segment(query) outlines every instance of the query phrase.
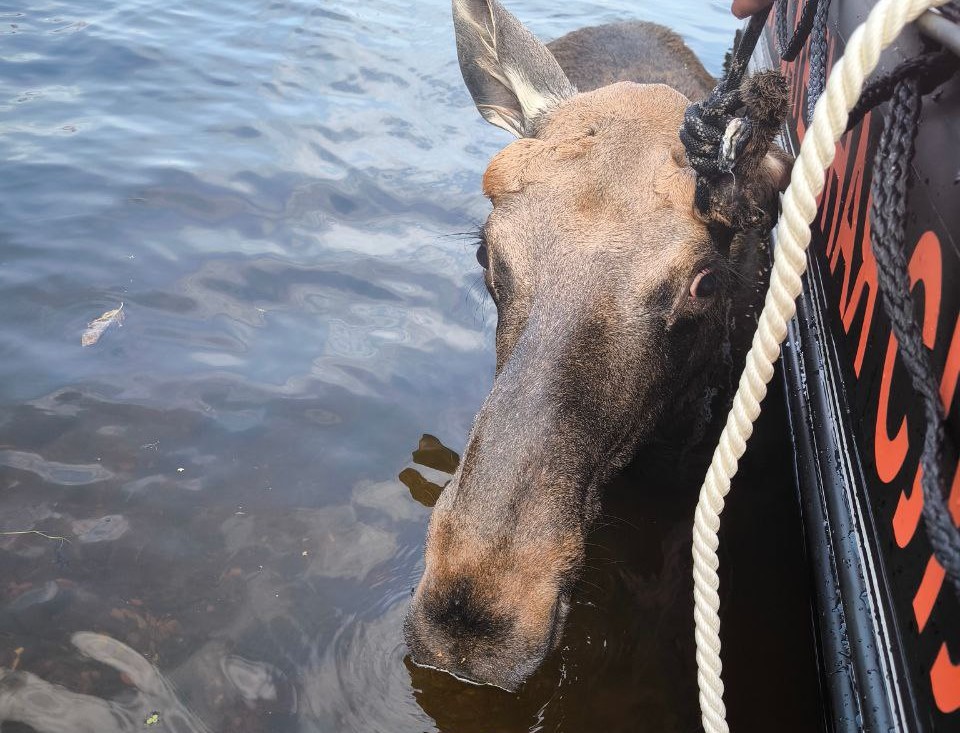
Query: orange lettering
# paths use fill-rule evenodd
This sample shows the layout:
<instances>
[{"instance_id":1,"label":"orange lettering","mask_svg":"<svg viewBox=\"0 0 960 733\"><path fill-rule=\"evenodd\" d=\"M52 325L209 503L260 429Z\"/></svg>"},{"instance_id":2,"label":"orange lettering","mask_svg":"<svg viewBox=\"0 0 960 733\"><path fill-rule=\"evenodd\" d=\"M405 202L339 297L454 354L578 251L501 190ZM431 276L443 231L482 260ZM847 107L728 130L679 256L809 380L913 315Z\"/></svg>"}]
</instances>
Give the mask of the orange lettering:
<instances>
[{"instance_id":1,"label":"orange lettering","mask_svg":"<svg viewBox=\"0 0 960 733\"><path fill-rule=\"evenodd\" d=\"M943 582L945 572L936 558L931 557L928 562L921 583L913 600L913 607L918 627L918 631L922 632L929 618Z\"/></svg>"},{"instance_id":2,"label":"orange lettering","mask_svg":"<svg viewBox=\"0 0 960 733\"><path fill-rule=\"evenodd\" d=\"M862 326L854 362L854 374L859 377L861 371L876 302L877 286L876 264L870 245L870 221L866 213L870 207L869 191L864 206L864 163L869 143L869 119L866 119L854 149L850 134L840 144L820 203L836 200L836 205L823 205L819 227L826 233L830 272L834 275L843 260L843 273L838 300L839 311L845 331L849 334L855 317L860 310L860 304L866 298ZM854 254L859 244L862 260L851 290L851 278L854 272ZM830 232L826 231L830 211L835 217L829 224ZM849 174L849 182L844 182Z\"/></svg>"},{"instance_id":3,"label":"orange lettering","mask_svg":"<svg viewBox=\"0 0 960 733\"><path fill-rule=\"evenodd\" d=\"M960 317L955 324L941 382L940 393L945 411L949 414L960 374Z\"/></svg>"},{"instance_id":4,"label":"orange lettering","mask_svg":"<svg viewBox=\"0 0 960 733\"><path fill-rule=\"evenodd\" d=\"M841 316L849 301L849 289L851 272L853 265L853 255L858 240L869 243L869 237L865 231L862 239L857 238L858 220L864 188L863 173L863 165L868 135L861 135L854 156L854 161L846 189L843 209L838 211L829 240L831 244L830 271L834 274L842 254L845 265L839 300ZM838 180L842 181L848 165L849 150L843 149L835 160L835 174Z\"/></svg>"},{"instance_id":5,"label":"orange lettering","mask_svg":"<svg viewBox=\"0 0 960 733\"><path fill-rule=\"evenodd\" d=\"M902 490L892 521L895 540L900 548L906 547L912 539L916 530L923 507L922 480L922 466L918 468L909 496Z\"/></svg>"},{"instance_id":6,"label":"orange lettering","mask_svg":"<svg viewBox=\"0 0 960 733\"><path fill-rule=\"evenodd\" d=\"M896 351L896 340L891 332L889 339L882 372L874 445L877 474L883 482L889 483L896 477L904 462L909 444L906 428L906 418L902 419L894 439L890 439L887 430L890 392Z\"/></svg>"},{"instance_id":7,"label":"orange lettering","mask_svg":"<svg viewBox=\"0 0 960 733\"><path fill-rule=\"evenodd\" d=\"M924 285L924 310L922 328L923 343L931 350L934 346L940 307L942 280L942 257L939 239L933 231L927 231L920 237L909 263L909 274L912 291L916 283L922 281Z\"/></svg>"},{"instance_id":8,"label":"orange lettering","mask_svg":"<svg viewBox=\"0 0 960 733\"><path fill-rule=\"evenodd\" d=\"M902 548L912 539L918 524L923 504L923 497L921 485L922 469L918 469L917 478L913 486L912 493L908 499L902 492L894 519L894 532L898 545ZM931 555L919 588L913 601L913 605L919 631L922 631L941 589L945 574L943 568L935 557ZM955 471L948 502L955 525L960 525L960 467ZM898 516L901 524L898 535Z\"/></svg>"},{"instance_id":9,"label":"orange lettering","mask_svg":"<svg viewBox=\"0 0 960 733\"><path fill-rule=\"evenodd\" d=\"M935 660L930 672L931 685L934 699L938 708L944 713L950 713L960 708L960 666L954 665L950 659L946 644L943 643Z\"/></svg>"},{"instance_id":10,"label":"orange lettering","mask_svg":"<svg viewBox=\"0 0 960 733\"><path fill-rule=\"evenodd\" d=\"M867 289L866 302L858 346L854 361L854 374L859 377L862 367L876 303L878 282L876 262L870 246L870 223L868 217L865 222L861 248L863 261L855 280L847 308L841 314L845 331L849 333L855 316L859 309L859 304L864 297L863 292Z\"/></svg>"}]
</instances>

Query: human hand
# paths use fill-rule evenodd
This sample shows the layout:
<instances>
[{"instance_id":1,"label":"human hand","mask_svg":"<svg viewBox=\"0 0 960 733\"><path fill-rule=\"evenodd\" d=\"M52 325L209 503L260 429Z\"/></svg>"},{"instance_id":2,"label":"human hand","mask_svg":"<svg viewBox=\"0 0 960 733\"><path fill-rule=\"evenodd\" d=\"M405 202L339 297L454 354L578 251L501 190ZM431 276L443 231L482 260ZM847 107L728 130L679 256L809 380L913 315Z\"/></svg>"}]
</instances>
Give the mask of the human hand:
<instances>
[{"instance_id":1,"label":"human hand","mask_svg":"<svg viewBox=\"0 0 960 733\"><path fill-rule=\"evenodd\" d=\"M773 3L773 0L733 0L731 8L731 12L738 18L743 19L767 7Z\"/></svg>"}]
</instances>

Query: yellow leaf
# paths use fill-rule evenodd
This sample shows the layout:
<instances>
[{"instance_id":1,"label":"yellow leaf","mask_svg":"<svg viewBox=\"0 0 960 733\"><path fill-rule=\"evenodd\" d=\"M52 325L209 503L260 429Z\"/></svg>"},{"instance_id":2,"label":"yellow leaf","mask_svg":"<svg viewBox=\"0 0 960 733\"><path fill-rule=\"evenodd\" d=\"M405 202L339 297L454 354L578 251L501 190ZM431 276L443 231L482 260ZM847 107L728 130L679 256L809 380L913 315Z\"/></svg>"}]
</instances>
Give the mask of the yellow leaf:
<instances>
[{"instance_id":1,"label":"yellow leaf","mask_svg":"<svg viewBox=\"0 0 960 733\"><path fill-rule=\"evenodd\" d=\"M113 324L121 325L123 320L123 302L118 308L105 312L99 317L89 323L87 328L82 335L81 342L83 347L91 346L97 343L105 331Z\"/></svg>"}]
</instances>

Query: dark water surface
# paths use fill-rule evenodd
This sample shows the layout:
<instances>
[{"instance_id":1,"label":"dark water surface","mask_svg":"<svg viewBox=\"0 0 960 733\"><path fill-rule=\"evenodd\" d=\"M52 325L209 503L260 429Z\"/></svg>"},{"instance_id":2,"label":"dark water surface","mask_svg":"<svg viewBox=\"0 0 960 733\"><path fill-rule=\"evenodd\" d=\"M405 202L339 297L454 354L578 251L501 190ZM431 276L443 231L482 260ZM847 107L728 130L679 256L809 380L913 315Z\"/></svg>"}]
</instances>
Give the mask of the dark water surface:
<instances>
[{"instance_id":1,"label":"dark water surface","mask_svg":"<svg viewBox=\"0 0 960 733\"><path fill-rule=\"evenodd\" d=\"M419 503L446 480L451 457L438 448L410 457L426 432L458 451L492 379L494 319L470 245L457 236L487 215L478 177L506 135L480 121L459 78L447 2L325 1L39 0L0 5L0 295L0 663L0 728L4 732L223 731L490 732L499 731L682 731L696 729L688 555L691 497L648 465L614 486L562 648L518 696L463 684L407 665L399 622L419 573L428 509ZM817 716L804 576L790 496L790 455L772 438L754 452L754 478L734 500L725 583L731 716L746 730L809 730ZM641 17L676 27L715 74L736 25L722 1L554 3L518 0L509 7L546 39L588 24ZM80 346L85 324L122 303L124 318L89 348Z\"/></svg>"}]
</instances>

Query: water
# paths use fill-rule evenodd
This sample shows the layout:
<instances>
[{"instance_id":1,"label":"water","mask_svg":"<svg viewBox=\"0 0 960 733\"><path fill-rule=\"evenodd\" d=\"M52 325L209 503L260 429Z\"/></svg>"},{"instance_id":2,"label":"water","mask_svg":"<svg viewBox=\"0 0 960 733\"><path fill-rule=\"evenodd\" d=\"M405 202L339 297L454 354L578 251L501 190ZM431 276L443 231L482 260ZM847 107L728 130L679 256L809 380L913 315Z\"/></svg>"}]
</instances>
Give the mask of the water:
<instances>
[{"instance_id":1,"label":"water","mask_svg":"<svg viewBox=\"0 0 960 733\"><path fill-rule=\"evenodd\" d=\"M458 451L492 379L494 317L470 245L456 236L486 217L478 177L506 137L480 120L459 79L447 2L325 2L38 0L30 6L0 3L0 294L0 583L0 729L3 733L143 730L408 732L692 730L696 724L688 581L689 488L631 491L664 480L649 465L614 486L562 649L517 696L468 685L406 664L399 623L417 577L429 509L417 502L437 491L450 467L442 450L410 460L425 432ZM726 564L742 563L724 576L730 613L727 659L731 714L749 731L776 718L780 730L809 730L818 716L810 636L787 456L782 453L776 493L762 465L734 503ZM697 0L659 3L515 1L509 7L545 39L588 24L640 17L677 28L715 74L736 26L722 3ZM85 324L122 303L125 318L91 347L80 347Z\"/></svg>"}]
</instances>

